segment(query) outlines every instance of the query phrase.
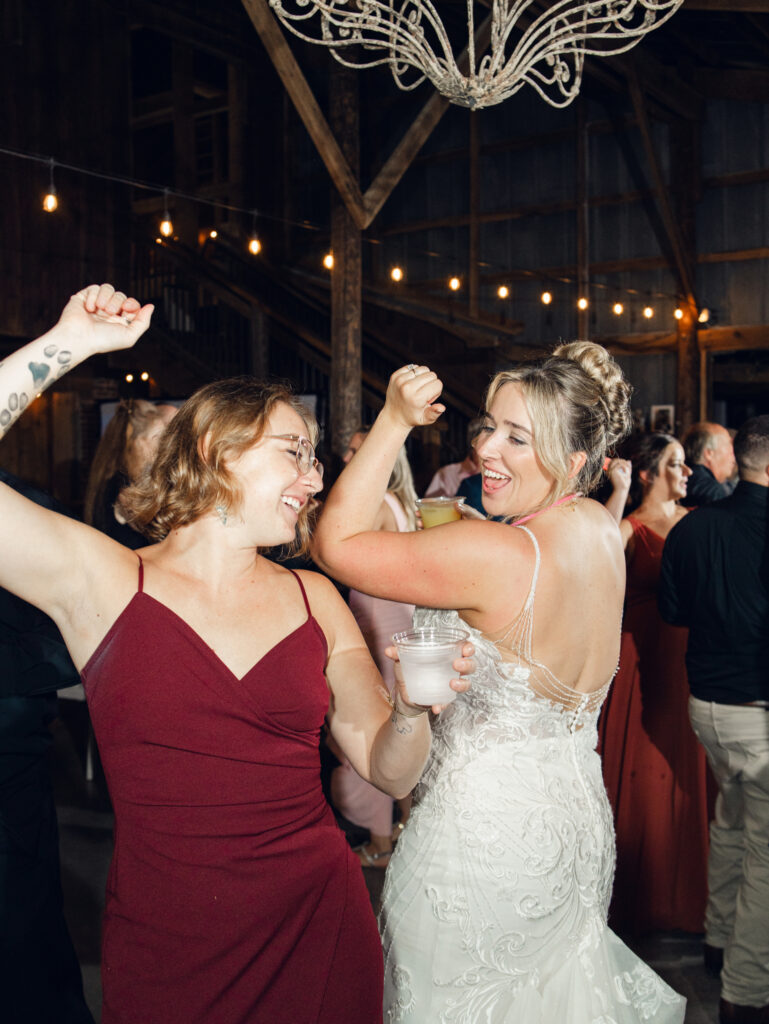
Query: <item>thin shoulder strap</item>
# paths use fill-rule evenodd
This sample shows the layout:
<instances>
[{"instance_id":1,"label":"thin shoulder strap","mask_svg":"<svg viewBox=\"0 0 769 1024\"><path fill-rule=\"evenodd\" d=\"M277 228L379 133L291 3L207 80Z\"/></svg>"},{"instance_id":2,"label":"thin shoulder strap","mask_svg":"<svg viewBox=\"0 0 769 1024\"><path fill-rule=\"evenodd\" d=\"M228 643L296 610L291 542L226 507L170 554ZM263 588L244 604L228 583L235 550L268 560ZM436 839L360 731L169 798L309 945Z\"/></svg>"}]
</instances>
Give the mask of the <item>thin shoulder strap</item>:
<instances>
[{"instance_id":1,"label":"thin shoulder strap","mask_svg":"<svg viewBox=\"0 0 769 1024\"><path fill-rule=\"evenodd\" d=\"M305 589L299 576L292 568L288 570L293 574L299 585L302 595L308 616L308 618L312 616L310 605L307 597Z\"/></svg>"},{"instance_id":2,"label":"thin shoulder strap","mask_svg":"<svg viewBox=\"0 0 769 1024\"><path fill-rule=\"evenodd\" d=\"M536 537L528 527L522 525L513 527L521 530L527 534L532 541L535 551L535 565L528 595L523 608L529 608L533 603L537 585L541 559L540 549Z\"/></svg>"},{"instance_id":3,"label":"thin shoulder strap","mask_svg":"<svg viewBox=\"0 0 769 1024\"><path fill-rule=\"evenodd\" d=\"M143 593L144 571L143 562L141 557L137 553L138 562L139 560L138 575L138 592Z\"/></svg>"}]
</instances>

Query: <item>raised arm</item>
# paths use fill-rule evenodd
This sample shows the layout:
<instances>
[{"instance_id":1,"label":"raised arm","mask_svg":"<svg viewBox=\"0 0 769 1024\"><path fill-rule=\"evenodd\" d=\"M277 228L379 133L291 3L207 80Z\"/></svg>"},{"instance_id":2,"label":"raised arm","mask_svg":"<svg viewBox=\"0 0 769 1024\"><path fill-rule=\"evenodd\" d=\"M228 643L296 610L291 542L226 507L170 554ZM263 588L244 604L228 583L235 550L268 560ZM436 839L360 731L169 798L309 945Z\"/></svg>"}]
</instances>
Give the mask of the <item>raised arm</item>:
<instances>
[{"instance_id":1,"label":"raised arm","mask_svg":"<svg viewBox=\"0 0 769 1024\"><path fill-rule=\"evenodd\" d=\"M436 403L443 385L427 367L403 367L391 376L385 405L362 445L331 490L313 534L313 558L333 577L372 596L429 607L455 609L461 612L484 612L498 605L500 598L513 608L525 599L534 563L530 541L522 531L510 530L504 523L462 520L422 531L401 533L375 532L376 517L399 449L413 426L434 422L444 407ZM513 571L519 557L522 572Z\"/></svg>"},{"instance_id":2,"label":"raised arm","mask_svg":"<svg viewBox=\"0 0 769 1024\"><path fill-rule=\"evenodd\" d=\"M615 458L610 461L606 472L613 489L612 492L604 503L606 508L618 524L622 521L632 479L632 463L628 460Z\"/></svg>"},{"instance_id":3,"label":"raised arm","mask_svg":"<svg viewBox=\"0 0 769 1024\"><path fill-rule=\"evenodd\" d=\"M61 626L66 608L72 611L87 583L88 567L104 548L121 549L113 542L80 523L33 503L4 484L0 485L0 585L50 614ZM152 310L108 285L92 285L73 295L65 307L58 322L51 330L5 359L0 366L0 437L4 435L37 394L51 385L69 370L93 354L131 347L149 326Z\"/></svg>"},{"instance_id":4,"label":"raised arm","mask_svg":"<svg viewBox=\"0 0 769 1024\"><path fill-rule=\"evenodd\" d=\"M141 307L138 301L106 284L88 286L71 297L56 325L43 335L6 358L0 365L0 439L4 436L32 400L67 372L91 355L131 347L149 326L153 306Z\"/></svg>"}]
</instances>

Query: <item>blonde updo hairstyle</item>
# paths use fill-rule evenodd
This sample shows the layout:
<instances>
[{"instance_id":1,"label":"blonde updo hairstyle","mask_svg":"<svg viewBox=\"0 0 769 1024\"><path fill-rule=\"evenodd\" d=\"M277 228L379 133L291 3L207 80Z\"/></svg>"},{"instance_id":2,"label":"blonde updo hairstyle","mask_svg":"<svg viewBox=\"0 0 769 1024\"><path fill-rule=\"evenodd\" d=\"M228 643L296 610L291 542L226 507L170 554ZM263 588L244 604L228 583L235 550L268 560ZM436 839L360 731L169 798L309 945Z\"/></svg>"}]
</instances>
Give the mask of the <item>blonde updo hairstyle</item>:
<instances>
[{"instance_id":1,"label":"blonde updo hairstyle","mask_svg":"<svg viewBox=\"0 0 769 1024\"><path fill-rule=\"evenodd\" d=\"M308 439L315 445L318 435L317 423L308 409L297 399L288 386L280 383L265 383L253 377L235 377L211 383L201 388L188 399L163 433L155 460L147 476L123 493L122 504L126 520L134 528L154 540L161 540L172 530L193 522L220 507L229 515L238 514L242 501L241 489L229 466L263 437L270 414L278 404L287 404L304 419ZM294 550L305 550L309 539L308 503L300 513Z\"/></svg>"},{"instance_id":2,"label":"blonde updo hairstyle","mask_svg":"<svg viewBox=\"0 0 769 1024\"><path fill-rule=\"evenodd\" d=\"M500 388L511 383L520 387L532 424L534 450L543 468L554 480L550 493L540 506L526 512L535 512L572 491L589 494L599 482L606 454L630 432L631 423L629 405L631 389L617 363L603 347L589 341L579 341L558 346L549 358L498 373L491 382L484 406L488 412ZM585 464L575 476L571 476L571 455L583 451L586 456Z\"/></svg>"}]
</instances>

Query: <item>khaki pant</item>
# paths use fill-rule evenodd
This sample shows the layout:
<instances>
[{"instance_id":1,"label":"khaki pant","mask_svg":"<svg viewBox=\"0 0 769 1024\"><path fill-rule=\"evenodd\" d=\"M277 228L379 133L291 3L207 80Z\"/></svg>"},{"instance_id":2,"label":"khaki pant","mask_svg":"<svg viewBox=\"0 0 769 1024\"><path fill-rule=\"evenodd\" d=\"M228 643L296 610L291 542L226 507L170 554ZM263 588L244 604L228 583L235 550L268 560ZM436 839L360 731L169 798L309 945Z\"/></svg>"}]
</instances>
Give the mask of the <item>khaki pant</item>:
<instances>
[{"instance_id":1,"label":"khaki pant","mask_svg":"<svg viewBox=\"0 0 769 1024\"><path fill-rule=\"evenodd\" d=\"M760 1007L769 1003L769 708L706 702L691 697L688 705L691 724L706 753L719 788L714 820L711 824L708 875L708 900L705 925L707 943L724 949L724 966L721 976L722 996L733 1003Z\"/></svg>"}]
</instances>

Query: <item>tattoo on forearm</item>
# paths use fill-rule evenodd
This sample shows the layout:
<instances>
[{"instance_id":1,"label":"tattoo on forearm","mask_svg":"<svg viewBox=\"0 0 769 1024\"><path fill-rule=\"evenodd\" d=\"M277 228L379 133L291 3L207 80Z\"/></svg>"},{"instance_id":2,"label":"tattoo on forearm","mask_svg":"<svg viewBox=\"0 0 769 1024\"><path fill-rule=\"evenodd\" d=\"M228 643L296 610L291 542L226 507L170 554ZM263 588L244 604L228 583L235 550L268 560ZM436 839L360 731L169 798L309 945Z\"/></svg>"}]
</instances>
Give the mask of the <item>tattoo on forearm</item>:
<instances>
[{"instance_id":1,"label":"tattoo on forearm","mask_svg":"<svg viewBox=\"0 0 769 1024\"><path fill-rule=\"evenodd\" d=\"M42 353L48 360L56 360L52 363L40 361L30 361L27 365L31 375L33 388L37 391L43 391L71 369L72 361L72 352L66 349L62 350L54 343L44 345ZM0 404L0 436L2 436L29 404L29 395L25 392L13 392L8 397L4 404ZM0 361L1 369L6 361Z\"/></svg>"},{"instance_id":2,"label":"tattoo on forearm","mask_svg":"<svg viewBox=\"0 0 769 1024\"><path fill-rule=\"evenodd\" d=\"M29 362L28 367L33 377L33 383L36 385L43 383L50 374L50 366L44 363Z\"/></svg>"},{"instance_id":3,"label":"tattoo on forearm","mask_svg":"<svg viewBox=\"0 0 769 1024\"><path fill-rule=\"evenodd\" d=\"M401 715L394 709L391 716L391 721L396 731L400 734L409 734L413 731L410 723L408 719Z\"/></svg>"}]
</instances>

